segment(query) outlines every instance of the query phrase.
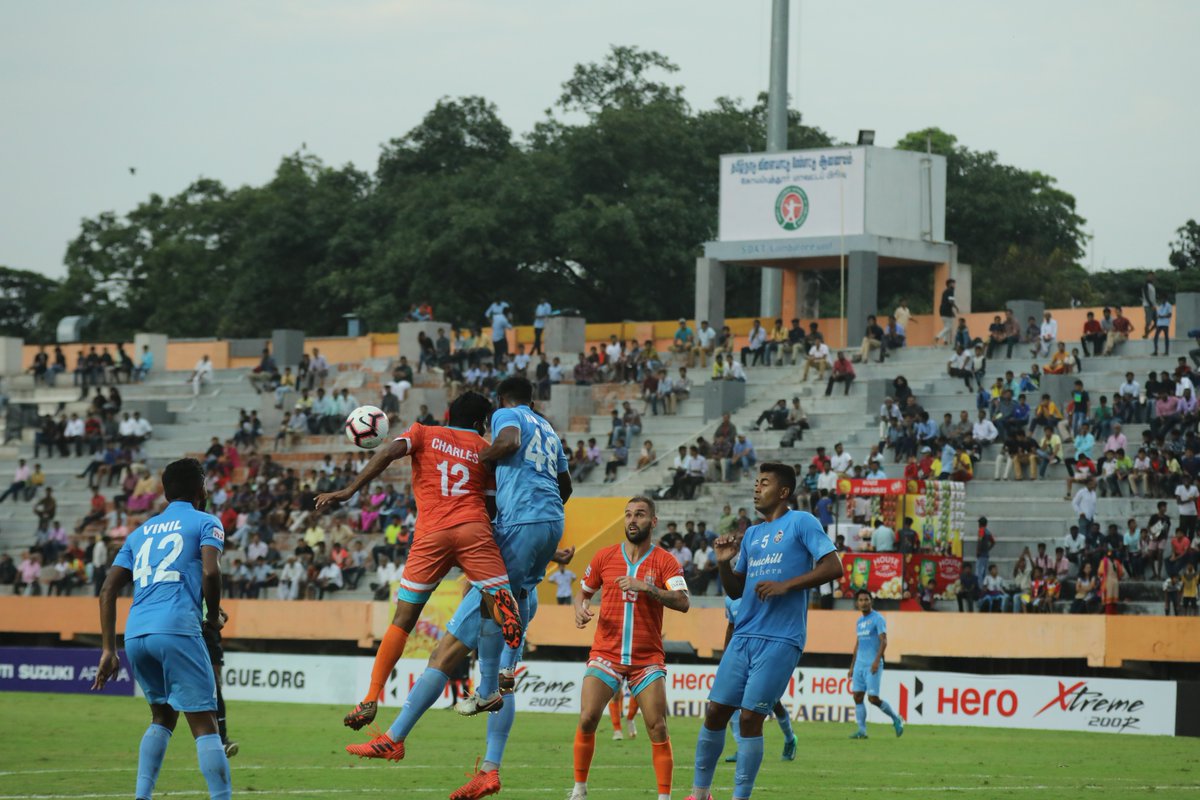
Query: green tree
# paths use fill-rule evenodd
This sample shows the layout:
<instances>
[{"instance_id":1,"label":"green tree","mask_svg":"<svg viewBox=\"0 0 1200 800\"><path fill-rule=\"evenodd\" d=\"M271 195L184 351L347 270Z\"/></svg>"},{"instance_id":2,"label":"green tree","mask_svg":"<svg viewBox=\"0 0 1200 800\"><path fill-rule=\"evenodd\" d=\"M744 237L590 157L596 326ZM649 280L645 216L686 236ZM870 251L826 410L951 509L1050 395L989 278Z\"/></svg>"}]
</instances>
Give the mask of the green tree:
<instances>
[{"instance_id":1,"label":"green tree","mask_svg":"<svg viewBox=\"0 0 1200 800\"><path fill-rule=\"evenodd\" d=\"M1190 270L1200 267L1200 225L1193 219L1189 219L1184 225L1176 230L1176 239L1170 243L1171 250L1169 258L1169 263L1178 270Z\"/></svg>"},{"instance_id":2,"label":"green tree","mask_svg":"<svg viewBox=\"0 0 1200 800\"><path fill-rule=\"evenodd\" d=\"M60 282L39 273L0 266L0 335L41 341L48 341L58 320L47 316L44 312L48 300L58 287Z\"/></svg>"}]
</instances>

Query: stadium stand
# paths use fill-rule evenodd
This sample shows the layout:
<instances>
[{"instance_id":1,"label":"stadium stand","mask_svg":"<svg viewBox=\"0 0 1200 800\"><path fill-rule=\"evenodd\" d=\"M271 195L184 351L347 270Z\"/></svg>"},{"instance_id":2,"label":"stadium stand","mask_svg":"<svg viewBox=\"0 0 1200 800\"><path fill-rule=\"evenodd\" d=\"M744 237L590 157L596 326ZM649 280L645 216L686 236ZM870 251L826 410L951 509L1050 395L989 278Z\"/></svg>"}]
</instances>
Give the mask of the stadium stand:
<instances>
[{"instance_id":1,"label":"stadium stand","mask_svg":"<svg viewBox=\"0 0 1200 800\"><path fill-rule=\"evenodd\" d=\"M421 416L433 422L430 399L466 388L494 389L497 372L415 351L405 361L377 357L330 365L322 383L306 365L296 365L286 381L260 378L248 368L216 369L195 396L189 371L153 372L144 383L120 384L121 414L138 410L154 427L143 443L128 442L130 468L111 483L104 477L97 497L88 485L106 471L99 460L89 477L89 443L72 441L66 458L56 449L51 457L32 426L1 450L0 473L15 474L19 458L40 466L45 481L30 500L15 496L0 504L0 548L18 567L15 584L32 569L23 557L35 543L49 562L66 550L67 566L41 565L40 591L88 591L95 533L122 533L154 507L157 471L185 452L205 461L220 489L232 545L224 557L230 593L238 596L382 598L402 558L412 521L406 464L396 465L368 495L332 517L316 521L307 516L313 494L348 478L366 459L340 436L340 418L358 403L382 404L393 418L393 431ZM752 517L750 472L754 462L777 460L807 468L821 446L830 455L838 442L860 467L882 440L878 410L902 374L930 420L976 414L977 395L948 372L949 348L906 347L890 351L886 360L854 364L855 380L826 394L828 377L802 380L803 358L780 347L758 359L743 351L749 321L734 321L735 334L712 355L732 355L737 365L714 368L706 353L676 345L667 323L642 324L626 345L589 334L582 370L563 370L564 384L580 374L590 384L591 412L553 420L571 452L584 443L571 468L577 477L577 497L615 498L648 491L659 495L661 539L685 564L698 601L707 606L721 603L705 546L745 508ZM1005 480L1000 441L983 450L967 489L965 560L975 561L975 519L984 517L996 543L990 561L1010 583L1019 559L1037 559L1039 543L1051 558L1080 516L1065 498L1066 463L1051 463L1043 481ZM1084 358L1079 374L1044 376L1029 400L1049 391L1064 411L1073 380L1082 380L1096 409L1102 396L1113 398L1127 374L1176 369L1176 357L1151 357L1147 341L1123 343L1116 355ZM88 418L88 402L60 378L57 388L18 379L8 386L10 408L34 408L42 415ZM1163 613L1163 583L1118 544L1115 554L1133 574L1120 581L1121 613ZM1159 500L1134 496L1127 480L1118 495L1097 498L1095 516L1103 534L1111 523L1124 533L1128 518L1147 528ZM745 397L727 418L705 418L704 394L717 379L744 382ZM997 349L982 380L988 386L1011 371L1015 380L1034 363L1025 344L1009 360ZM294 415L302 395L290 382L338 396L339 404L298 424ZM675 455L692 447L711 456L702 472L676 474ZM1159 425L1139 415L1122 428L1132 450ZM650 371L677 382L685 367L690 392L667 392L643 381ZM1095 560L1106 543L1101 538L1071 562L1066 579L1073 588L1080 560ZM890 478L904 476L904 465L885 447L880 468ZM657 357L626 357L648 334ZM117 496L125 495L134 511L124 520L113 505ZM1075 461L1072 437L1063 435L1063 462ZM1167 506L1173 529L1179 521L1173 496ZM955 601L939 601L937 611L956 610ZM1100 605L1087 603L1075 610L1094 612ZM1168 492L1176 479L1162 476ZM536 360L526 368L537 379ZM41 501L50 491L55 507ZM612 447L619 436L626 452ZM713 464L724 459L724 476ZM728 437L732 425L742 437Z\"/></svg>"}]
</instances>

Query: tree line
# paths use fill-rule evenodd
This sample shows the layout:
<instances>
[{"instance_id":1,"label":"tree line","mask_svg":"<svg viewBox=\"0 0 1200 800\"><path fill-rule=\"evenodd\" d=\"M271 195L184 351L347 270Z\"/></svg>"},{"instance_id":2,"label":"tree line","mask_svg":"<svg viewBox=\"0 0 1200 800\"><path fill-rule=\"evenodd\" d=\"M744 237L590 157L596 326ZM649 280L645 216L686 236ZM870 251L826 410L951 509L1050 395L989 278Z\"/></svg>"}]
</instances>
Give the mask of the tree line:
<instances>
[{"instance_id":1,"label":"tree line","mask_svg":"<svg viewBox=\"0 0 1200 800\"><path fill-rule=\"evenodd\" d=\"M383 144L373 173L351 164L333 167L305 149L282 157L273 177L263 185L232 188L202 177L171 198L153 194L126 215L105 212L84 220L65 252L66 277L57 281L29 271L0 267L0 331L48 342L59 318L74 314L89 316L88 338L113 340L148 330L180 337L256 337L283 326L326 335L343 331L343 314L359 314L371 330L391 330L413 303L429 302L439 319L482 324L484 307L499 296L511 302L518 322L528 322L538 301L584 310L590 320L660 319L692 314L695 257L716 234L719 155L764 150L766 141L766 96L752 103L719 97L710 108L693 109L670 79L679 68L659 53L618 45L599 62L577 65L547 115L522 136L514 136L491 103L482 97L443 98L408 132ZM1074 198L1048 175L1000 163L995 153L971 151L948 133L932 128L907 135L896 146L944 154L948 160L947 237L958 244L960 260L975 266L975 307L994 309L1013 296L1041 296L1051 305L1132 297L1142 273L1090 275L1079 265L1087 241ZM928 311L931 294L928 272L882 270L881 308L906 295L914 311ZM758 271L733 269L728 272L727 308L731 317L757 313ZM1182 283L1198 276L1200 233L1190 221L1175 244ZM792 149L835 145L833 137L789 113L788 146ZM822 278L823 314L836 314L837 274Z\"/></svg>"}]
</instances>

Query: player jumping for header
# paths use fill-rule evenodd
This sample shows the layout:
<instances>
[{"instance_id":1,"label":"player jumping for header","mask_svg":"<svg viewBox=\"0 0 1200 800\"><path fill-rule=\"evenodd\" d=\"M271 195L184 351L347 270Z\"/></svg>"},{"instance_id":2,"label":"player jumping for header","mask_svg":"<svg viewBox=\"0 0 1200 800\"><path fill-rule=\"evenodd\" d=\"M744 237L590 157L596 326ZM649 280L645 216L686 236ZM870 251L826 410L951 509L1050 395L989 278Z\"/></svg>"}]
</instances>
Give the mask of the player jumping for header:
<instances>
[{"instance_id":1,"label":"player jumping for header","mask_svg":"<svg viewBox=\"0 0 1200 800\"><path fill-rule=\"evenodd\" d=\"M583 629L594 617L590 602L596 592L602 591L597 627L581 690L581 712L574 745L575 784L569 800L586 800L588 792L587 780L595 747L595 732L607 704L620 689L623 680L628 681L632 697L637 699L652 746L652 760L657 782L658 800L670 800L674 759L666 724L665 657L662 634L663 608L687 612L690 606L689 592L676 558L653 544L652 534L657 523L654 502L646 497L633 497L625 507L625 543L612 545L598 551L585 573L576 605L576 625Z\"/></svg>"},{"instance_id":2,"label":"player jumping for header","mask_svg":"<svg viewBox=\"0 0 1200 800\"><path fill-rule=\"evenodd\" d=\"M496 465L497 509L495 532L520 608L522 622L527 629L533 618L532 597L558 547L564 528L564 505L572 491L568 463L560 439L549 422L532 409L532 383L518 375L503 380L496 389L501 406L492 416L492 443L479 457ZM515 703L511 695L522 647L503 642L483 628L478 649L481 679L478 692L462 701L455 708L464 716L490 711L487 724L487 748L481 767L474 772L470 781L451 795L454 800L474 800L500 791L499 768L515 716ZM469 593L462 603L470 604L473 593Z\"/></svg>"},{"instance_id":3,"label":"player jumping for header","mask_svg":"<svg viewBox=\"0 0 1200 800\"><path fill-rule=\"evenodd\" d=\"M473 585L485 594L484 610L494 620L505 642L518 646L522 633L517 605L501 554L491 529L488 496L492 477L479 454L488 446L482 435L491 403L479 393L466 392L449 405L449 426L427 426L416 423L375 455L349 485L340 491L319 495L314 503L317 511L345 502L385 471L392 462L407 455L412 458L412 482L418 513L411 550L402 571L394 617L377 651L366 697L344 718L344 725L357 730L373 721L386 680L402 655L409 635L431 595L452 566L460 566Z\"/></svg>"},{"instance_id":4,"label":"player jumping for header","mask_svg":"<svg viewBox=\"0 0 1200 800\"><path fill-rule=\"evenodd\" d=\"M890 717L897 737L903 736L904 724L901 718L879 695L884 668L884 655L887 645L886 619L873 609L873 597L867 589L859 589L855 596L856 605L862 615L856 625L857 637L849 675L855 702L857 729L850 739L867 739L866 724L867 712L863 701L865 692L870 702Z\"/></svg>"},{"instance_id":5,"label":"player jumping for header","mask_svg":"<svg viewBox=\"0 0 1200 800\"><path fill-rule=\"evenodd\" d=\"M208 609L203 625L218 630L222 626L220 557L224 544L224 532L219 519L202 511L207 502L203 469L196 459L184 459L168 464L161 476L168 507L133 531L120 549L100 593L102 653L92 690L101 690L120 670L116 647L116 602L124 587L133 582L133 600L125 627L125 650L135 678L151 707L152 721L140 743L135 798L150 800L180 711L184 713L196 744L199 766L213 800L228 800L232 793L230 770L216 718L217 696L213 668L201 630L201 598Z\"/></svg>"},{"instance_id":6,"label":"player jumping for header","mask_svg":"<svg viewBox=\"0 0 1200 800\"><path fill-rule=\"evenodd\" d=\"M809 589L841 577L842 569L833 546L818 520L808 513L788 509L797 484L794 470L787 465L770 462L760 465L754 492L754 504L764 521L747 529L739 547L733 536L722 536L714 543L722 585L729 596L742 599L730 645L720 661L697 742L691 800L709 800L714 772L724 747L725 726L740 708L741 739L735 774L734 800L749 799L763 758L762 728L765 718L785 690L805 644Z\"/></svg>"}]
</instances>

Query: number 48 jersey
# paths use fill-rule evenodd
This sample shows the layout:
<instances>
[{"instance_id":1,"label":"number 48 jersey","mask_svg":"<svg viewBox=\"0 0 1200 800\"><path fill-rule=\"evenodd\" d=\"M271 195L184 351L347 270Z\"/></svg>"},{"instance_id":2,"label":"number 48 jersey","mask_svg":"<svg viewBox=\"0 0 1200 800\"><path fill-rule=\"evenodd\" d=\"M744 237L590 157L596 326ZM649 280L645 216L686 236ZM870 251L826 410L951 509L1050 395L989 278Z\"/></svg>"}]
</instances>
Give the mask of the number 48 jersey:
<instances>
[{"instance_id":1,"label":"number 48 jersey","mask_svg":"<svg viewBox=\"0 0 1200 800\"><path fill-rule=\"evenodd\" d=\"M564 510L556 477L569 469L562 443L550 423L527 406L497 409L492 418L492 434L495 438L506 428L518 428L519 446L516 452L497 462L496 475L498 515L496 524L501 528L543 522L564 521Z\"/></svg>"},{"instance_id":2,"label":"number 48 jersey","mask_svg":"<svg viewBox=\"0 0 1200 800\"><path fill-rule=\"evenodd\" d=\"M413 494L418 510L414 534L420 537L423 533L449 529L465 523L480 522L491 525L486 507L485 495L495 493L491 470L480 462L479 453L487 447L487 442L474 430L444 426L429 426L415 423L396 439L406 441L411 460Z\"/></svg>"},{"instance_id":3,"label":"number 48 jersey","mask_svg":"<svg viewBox=\"0 0 1200 800\"><path fill-rule=\"evenodd\" d=\"M127 639L150 634L200 635L202 571L201 547L210 546L221 552L224 545L224 532L220 521L214 516L197 510L186 501L173 501L162 513L146 521L129 535L116 556L113 564L132 572L133 599L124 634Z\"/></svg>"}]
</instances>

